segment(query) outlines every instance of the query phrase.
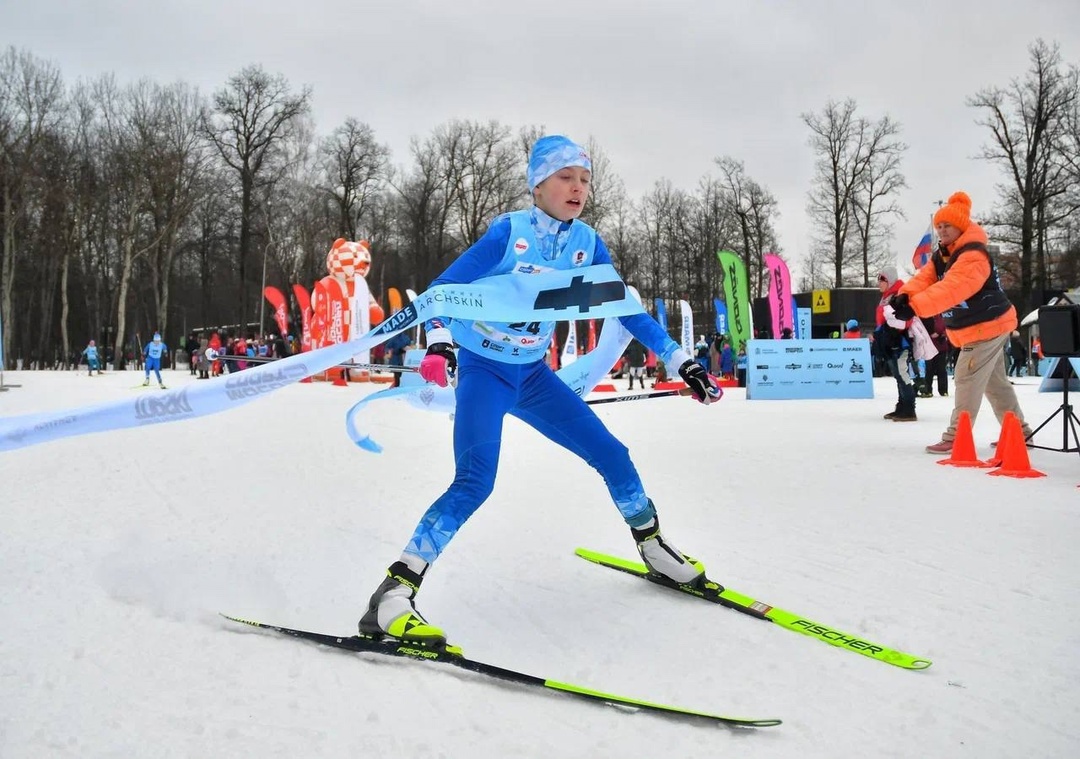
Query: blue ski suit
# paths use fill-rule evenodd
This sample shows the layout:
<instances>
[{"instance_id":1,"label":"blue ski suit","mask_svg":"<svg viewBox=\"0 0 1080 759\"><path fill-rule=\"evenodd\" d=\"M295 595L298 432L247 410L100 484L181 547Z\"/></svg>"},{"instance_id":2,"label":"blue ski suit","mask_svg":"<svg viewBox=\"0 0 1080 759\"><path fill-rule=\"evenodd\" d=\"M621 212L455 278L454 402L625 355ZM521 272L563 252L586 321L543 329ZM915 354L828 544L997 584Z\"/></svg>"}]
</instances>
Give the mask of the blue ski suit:
<instances>
[{"instance_id":1,"label":"blue ski suit","mask_svg":"<svg viewBox=\"0 0 1080 759\"><path fill-rule=\"evenodd\" d=\"M159 384L163 383L160 371L162 364L162 358L168 351L167 345L162 340L155 340L148 343L144 348L143 352L145 360L145 375L148 380L152 369Z\"/></svg>"},{"instance_id":2,"label":"blue ski suit","mask_svg":"<svg viewBox=\"0 0 1080 759\"><path fill-rule=\"evenodd\" d=\"M503 419L507 413L517 417L554 442L579 456L599 472L624 520L633 528L647 523L655 513L625 446L613 436L592 410L543 362L554 330L554 323L495 323L437 319L427 322L429 343L439 342L437 330L448 331L460 348L454 426L455 479L445 493L431 505L421 519L404 551L430 563L437 558L459 529L492 492L500 453ZM581 221L561 222L535 207L498 217L479 241L462 254L432 285L471 282L484 277L513 272L523 275L612 262L608 250L594 230ZM630 332L669 363L677 366L690 357L645 313L619 318Z\"/></svg>"},{"instance_id":3,"label":"blue ski suit","mask_svg":"<svg viewBox=\"0 0 1080 759\"><path fill-rule=\"evenodd\" d=\"M88 345L81 354L87 357L88 371L92 372L99 369L99 359L97 346L92 345Z\"/></svg>"}]
</instances>

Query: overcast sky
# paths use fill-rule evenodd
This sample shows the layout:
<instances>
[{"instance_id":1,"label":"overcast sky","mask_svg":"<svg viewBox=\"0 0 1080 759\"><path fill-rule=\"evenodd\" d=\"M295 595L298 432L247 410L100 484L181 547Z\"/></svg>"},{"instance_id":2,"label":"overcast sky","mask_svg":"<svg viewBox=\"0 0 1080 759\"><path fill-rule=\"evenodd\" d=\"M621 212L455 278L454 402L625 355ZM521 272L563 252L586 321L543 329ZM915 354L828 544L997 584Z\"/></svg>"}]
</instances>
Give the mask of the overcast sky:
<instances>
[{"instance_id":1,"label":"overcast sky","mask_svg":"<svg viewBox=\"0 0 1080 759\"><path fill-rule=\"evenodd\" d=\"M800 113L821 110L830 99L855 98L862 116L875 119L887 113L901 123L908 150L902 166L909 186L900 198L908 219L896 222L894 248L908 259L939 199L960 188L972 195L976 216L992 204L999 170L974 157L988 137L964 99L986 86L1007 84L1028 69L1028 46L1037 38L1059 43L1064 60L1080 65L1080 0L823 1L705 0L587 0L525 4L508 0L45 0L0 0L0 46L14 45L57 64L67 81L114 71L123 82L145 76L163 83L183 79L209 94L247 64L259 62L270 72L284 74L295 88L311 85L317 130L325 135L350 115L372 126L399 166L408 163L408 142L450 119L496 120L514 127L536 123L579 140L595 139L635 199L663 177L690 191L723 154L744 161L748 174L771 190L780 203L779 238L797 280L813 235L804 209L814 165Z\"/></svg>"}]
</instances>

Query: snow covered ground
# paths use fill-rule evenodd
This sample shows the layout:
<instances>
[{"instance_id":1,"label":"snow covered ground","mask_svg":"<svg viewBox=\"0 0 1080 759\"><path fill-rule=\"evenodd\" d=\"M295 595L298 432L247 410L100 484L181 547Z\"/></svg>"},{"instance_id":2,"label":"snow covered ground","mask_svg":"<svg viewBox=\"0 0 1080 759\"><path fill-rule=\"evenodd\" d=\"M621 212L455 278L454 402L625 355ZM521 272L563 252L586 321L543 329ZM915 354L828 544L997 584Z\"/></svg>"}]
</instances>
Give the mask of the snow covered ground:
<instances>
[{"instance_id":1,"label":"snow covered ground","mask_svg":"<svg viewBox=\"0 0 1080 759\"><path fill-rule=\"evenodd\" d=\"M369 411L383 455L352 448L343 430L344 411L370 386L293 385L242 408L202 419L74 438L0 454L0 756L9 759L49 757L800 757L1076 757L1080 749L1080 455L1033 450L1033 464L1049 477L1022 481L939 465L921 449L938 440L952 406L951 398L919 399L917 424L883 422L896 397L891 380L876 380L876 401L748 402L738 389L710 409L678 397L596 407L631 450L673 543L703 559L716 579L783 608L935 661L926 672L901 670L586 563L572 554L579 545L633 558L633 545L600 480L587 466L515 420L508 420L497 490L427 577L419 607L473 657L533 674L637 697L733 715L783 718L779 728L738 730L667 719L489 681L450 668L331 651L225 623L217 612L348 635L387 564L397 556L420 514L452 479L451 426L446 418L389 401ZM20 388L0 395L0 417L132 397L141 374L5 373ZM1038 394L1034 377L1017 388L1028 419L1037 424L1057 409L1061 394ZM983 456L999 429L986 407L974 430ZM1061 446L1060 415L1036 441ZM193 381L183 372L168 373L171 386Z\"/></svg>"}]
</instances>

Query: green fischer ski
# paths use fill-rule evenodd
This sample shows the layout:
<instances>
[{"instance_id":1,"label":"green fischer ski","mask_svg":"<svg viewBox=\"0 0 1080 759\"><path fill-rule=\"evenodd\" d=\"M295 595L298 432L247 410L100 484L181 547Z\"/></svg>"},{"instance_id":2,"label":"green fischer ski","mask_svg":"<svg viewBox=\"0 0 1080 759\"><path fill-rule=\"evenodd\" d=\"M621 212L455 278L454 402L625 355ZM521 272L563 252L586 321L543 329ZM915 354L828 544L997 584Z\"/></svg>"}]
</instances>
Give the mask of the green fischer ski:
<instances>
[{"instance_id":1,"label":"green fischer ski","mask_svg":"<svg viewBox=\"0 0 1080 759\"><path fill-rule=\"evenodd\" d=\"M886 647L823 625L782 609L777 608L711 581L707 580L702 587L679 584L665 578L651 575L643 564L596 552L579 547L574 553L588 561L637 576L663 586L707 600L817 639L834 646L860 654L902 668L916 670L928 668L933 663L928 660Z\"/></svg>"},{"instance_id":2,"label":"green fischer ski","mask_svg":"<svg viewBox=\"0 0 1080 759\"><path fill-rule=\"evenodd\" d=\"M236 623L247 625L323 645L359 653L371 653L430 662L441 662L486 676L529 686L541 687L612 705L645 710L668 717L691 718L737 727L769 727L781 724L780 719L753 719L718 715L679 707L660 704L598 691L576 685L538 677L468 658L455 646L433 647L393 638L378 639L365 636L337 636L278 626L222 614L224 618Z\"/></svg>"}]
</instances>

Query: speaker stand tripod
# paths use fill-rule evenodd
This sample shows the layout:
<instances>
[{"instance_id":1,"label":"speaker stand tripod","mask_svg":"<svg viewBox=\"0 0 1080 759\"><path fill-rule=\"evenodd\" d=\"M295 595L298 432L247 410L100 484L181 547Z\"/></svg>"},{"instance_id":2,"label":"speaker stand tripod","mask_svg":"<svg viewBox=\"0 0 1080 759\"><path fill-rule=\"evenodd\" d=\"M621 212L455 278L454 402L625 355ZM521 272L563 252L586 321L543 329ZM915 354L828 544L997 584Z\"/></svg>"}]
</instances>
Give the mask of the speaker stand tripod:
<instances>
[{"instance_id":1,"label":"speaker stand tripod","mask_svg":"<svg viewBox=\"0 0 1080 759\"><path fill-rule=\"evenodd\" d=\"M1062 366L1063 392L1063 401L1057 410L1046 419L1026 438L1030 441L1036 434L1053 420L1058 414L1062 414L1063 429L1062 448L1055 448L1046 446L1030 444L1034 448L1070 453L1080 453L1080 435L1076 432L1080 421L1074 413L1069 398L1069 388L1071 379L1076 376L1069 357L1060 357L1058 366ZM1075 446L1070 446L1070 431L1075 442Z\"/></svg>"}]
</instances>

